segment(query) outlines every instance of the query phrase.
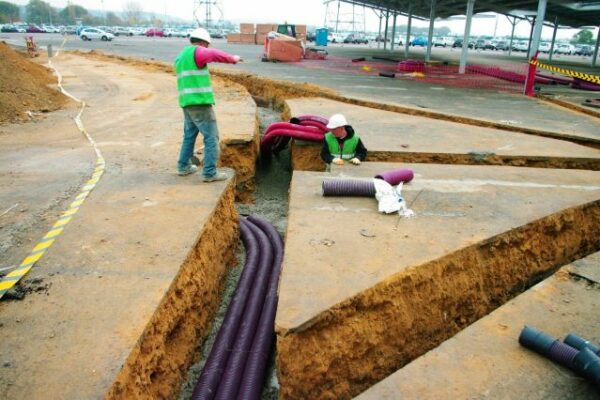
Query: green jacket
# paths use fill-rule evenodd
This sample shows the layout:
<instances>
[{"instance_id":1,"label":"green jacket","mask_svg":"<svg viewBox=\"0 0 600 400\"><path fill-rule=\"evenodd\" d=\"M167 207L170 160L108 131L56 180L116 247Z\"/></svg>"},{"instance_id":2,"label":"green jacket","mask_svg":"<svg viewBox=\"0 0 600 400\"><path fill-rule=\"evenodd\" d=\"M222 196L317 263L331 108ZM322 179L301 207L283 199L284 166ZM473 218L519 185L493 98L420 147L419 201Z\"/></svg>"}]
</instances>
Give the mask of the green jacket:
<instances>
[{"instance_id":1,"label":"green jacket","mask_svg":"<svg viewBox=\"0 0 600 400\"><path fill-rule=\"evenodd\" d=\"M328 146L329 151L334 158L340 158L345 160L349 160L355 157L356 150L359 140L359 136L356 134L344 141L342 149L340 148L339 143L336 137L331 132L325 133L325 140Z\"/></svg>"},{"instance_id":2,"label":"green jacket","mask_svg":"<svg viewBox=\"0 0 600 400\"><path fill-rule=\"evenodd\" d=\"M177 76L177 84L179 95L179 105L182 107L193 105L211 105L215 104L215 100L210 78L210 74L207 65L199 69L195 62L194 54L196 46L191 45L184 48L175 60L174 65Z\"/></svg>"}]
</instances>

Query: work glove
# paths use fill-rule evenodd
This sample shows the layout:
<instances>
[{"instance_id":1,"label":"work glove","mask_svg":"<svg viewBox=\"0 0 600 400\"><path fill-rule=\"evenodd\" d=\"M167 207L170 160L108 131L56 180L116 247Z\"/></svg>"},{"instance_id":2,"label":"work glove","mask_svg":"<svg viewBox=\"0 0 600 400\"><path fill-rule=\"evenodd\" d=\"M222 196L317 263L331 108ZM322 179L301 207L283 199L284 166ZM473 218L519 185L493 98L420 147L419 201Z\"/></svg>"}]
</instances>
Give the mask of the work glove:
<instances>
[{"instance_id":1,"label":"work glove","mask_svg":"<svg viewBox=\"0 0 600 400\"><path fill-rule=\"evenodd\" d=\"M236 64L237 63L243 61L241 57L238 55L234 55L233 58Z\"/></svg>"},{"instance_id":2,"label":"work glove","mask_svg":"<svg viewBox=\"0 0 600 400\"><path fill-rule=\"evenodd\" d=\"M351 159L350 162L355 165L360 165L361 161L357 158L355 157Z\"/></svg>"},{"instance_id":3,"label":"work glove","mask_svg":"<svg viewBox=\"0 0 600 400\"><path fill-rule=\"evenodd\" d=\"M340 158L334 158L332 161L332 163L338 165L342 165L344 164L344 160Z\"/></svg>"}]
</instances>

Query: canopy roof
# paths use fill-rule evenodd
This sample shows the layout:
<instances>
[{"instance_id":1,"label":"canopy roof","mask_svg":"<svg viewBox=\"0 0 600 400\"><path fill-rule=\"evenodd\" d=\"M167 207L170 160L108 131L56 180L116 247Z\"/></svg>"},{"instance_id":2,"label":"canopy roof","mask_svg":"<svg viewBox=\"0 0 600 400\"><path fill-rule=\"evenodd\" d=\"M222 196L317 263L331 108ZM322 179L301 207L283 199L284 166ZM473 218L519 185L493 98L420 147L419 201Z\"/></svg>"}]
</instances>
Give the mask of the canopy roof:
<instances>
[{"instance_id":1,"label":"canopy roof","mask_svg":"<svg viewBox=\"0 0 600 400\"><path fill-rule=\"evenodd\" d=\"M548 0L545 16L546 21L553 23L557 20L559 25L572 27L595 26L600 25L600 1L584 0L580 1ZM413 16L429 20L431 0L351 0L343 2L384 10L389 8L391 12L395 12L407 15L411 9ZM494 12L507 15L535 15L538 7L538 0L508 0L504 1L482 0L475 0L473 13ZM446 18L457 15L464 15L466 11L467 0L436 0L435 5L435 17Z\"/></svg>"}]
</instances>

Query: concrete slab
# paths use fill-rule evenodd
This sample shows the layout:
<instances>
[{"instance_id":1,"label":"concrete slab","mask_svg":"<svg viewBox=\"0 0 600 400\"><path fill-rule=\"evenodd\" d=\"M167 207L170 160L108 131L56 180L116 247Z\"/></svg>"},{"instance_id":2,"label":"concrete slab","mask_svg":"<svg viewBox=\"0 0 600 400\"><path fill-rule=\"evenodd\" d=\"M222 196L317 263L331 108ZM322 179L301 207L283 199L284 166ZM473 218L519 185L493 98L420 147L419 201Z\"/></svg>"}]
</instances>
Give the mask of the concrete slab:
<instances>
[{"instance_id":1,"label":"concrete slab","mask_svg":"<svg viewBox=\"0 0 600 400\"><path fill-rule=\"evenodd\" d=\"M596 343L600 342L598 309L600 305L600 285L574 279L569 272L571 265L560 270L553 276L524 293L379 383L355 398L359 400L378 399L426 399L457 398L464 399L487 398L568 399L598 399L598 389L571 371L519 345L518 338L524 325L529 325L542 330L555 338L562 339L571 331ZM587 270L594 275L600 273L600 253L596 253L577 262L578 268Z\"/></svg>"},{"instance_id":2,"label":"concrete slab","mask_svg":"<svg viewBox=\"0 0 600 400\"><path fill-rule=\"evenodd\" d=\"M1 398L174 398L200 343L207 334L219 300L222 280L232 262L238 233L233 170L228 181L203 184L199 176L178 177L174 171L181 135L181 112L177 105L173 77L161 72L144 71L133 67L72 56L55 59L56 66L64 75L66 89L89 103L82 117L86 129L98 145L106 161L106 172L63 233L25 279L25 287L34 288L22 301L1 301L0 309ZM89 177L96 161L94 151L79 132L61 127L74 123L70 118L76 109L34 124L19 125L19 131L33 148L44 147L57 150L54 154L27 154L34 162L15 162L13 157L3 157L2 172L13 178L14 183L2 186L2 198L10 204L28 200L22 193L32 188L50 200L49 219L36 221L38 234L31 243L11 247L8 252L15 260L22 260L54 221L51 217L61 212L72 199L71 187L77 187ZM20 144L11 142L17 137L0 137L1 154L11 154ZM39 164L54 157L63 162L45 162L41 174ZM77 148L70 157L68 149L74 143ZM47 180L64 180L59 184L46 184ZM19 178L29 177L25 185ZM27 212L36 213L40 205Z\"/></svg>"},{"instance_id":3,"label":"concrete slab","mask_svg":"<svg viewBox=\"0 0 600 400\"><path fill-rule=\"evenodd\" d=\"M336 113L343 113L362 139L369 152L368 161L425 162L433 163L510 165L551 168L600 169L600 150L560 140L462 124L457 122L444 121L357 106L320 98L307 98L286 100L290 115L313 114L328 117ZM292 151L294 168L305 170L323 170L323 164L319 156L320 146L296 141Z\"/></svg>"},{"instance_id":4,"label":"concrete slab","mask_svg":"<svg viewBox=\"0 0 600 400\"><path fill-rule=\"evenodd\" d=\"M349 397L360 392L492 310L554 268L590 253L600 245L600 173L589 171L565 171L548 169L418 164L364 163L358 167L349 165L333 168L332 173L295 172L292 180L287 238L276 323L278 338L278 361L282 398ZM324 179L344 177L369 178L380 172L401 167L415 170L415 179L403 189L406 201L418 215L412 219L400 219L396 216L378 214L376 200L371 198L321 197L321 184Z\"/></svg>"}]
</instances>

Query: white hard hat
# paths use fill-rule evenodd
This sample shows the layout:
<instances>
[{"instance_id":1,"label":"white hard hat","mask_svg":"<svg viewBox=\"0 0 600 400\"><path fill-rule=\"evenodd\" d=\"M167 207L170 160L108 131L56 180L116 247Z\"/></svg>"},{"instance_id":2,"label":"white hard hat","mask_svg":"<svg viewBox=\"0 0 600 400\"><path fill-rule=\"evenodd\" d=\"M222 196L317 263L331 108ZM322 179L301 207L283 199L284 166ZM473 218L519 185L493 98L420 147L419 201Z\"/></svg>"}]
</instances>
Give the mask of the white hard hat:
<instances>
[{"instance_id":1,"label":"white hard hat","mask_svg":"<svg viewBox=\"0 0 600 400\"><path fill-rule=\"evenodd\" d=\"M211 38L209 33L206 29L202 28L196 28L191 32L190 37L191 38L199 39L204 41L210 44L211 42Z\"/></svg>"},{"instance_id":2,"label":"white hard hat","mask_svg":"<svg viewBox=\"0 0 600 400\"><path fill-rule=\"evenodd\" d=\"M345 117L341 114L335 114L331 116L327 125L328 130L329 129L334 129L348 124Z\"/></svg>"}]
</instances>

